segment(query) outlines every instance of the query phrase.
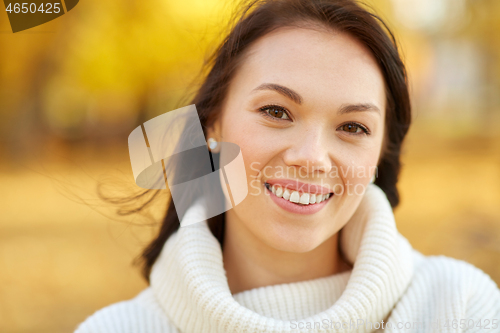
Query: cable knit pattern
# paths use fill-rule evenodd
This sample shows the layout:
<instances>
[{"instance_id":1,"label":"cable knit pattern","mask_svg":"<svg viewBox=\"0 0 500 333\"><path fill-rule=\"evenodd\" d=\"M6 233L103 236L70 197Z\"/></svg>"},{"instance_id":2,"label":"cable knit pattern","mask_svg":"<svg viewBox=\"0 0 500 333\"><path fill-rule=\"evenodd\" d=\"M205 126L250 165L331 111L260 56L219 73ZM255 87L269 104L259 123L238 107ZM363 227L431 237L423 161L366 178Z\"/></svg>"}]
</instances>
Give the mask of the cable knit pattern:
<instances>
[{"instance_id":1,"label":"cable knit pattern","mask_svg":"<svg viewBox=\"0 0 500 333\"><path fill-rule=\"evenodd\" d=\"M227 282L220 245L209 229L206 221L181 228L168 239L151 272L151 285L133 299L113 304L96 312L77 328L75 333L174 332L190 333L281 332L381 332L383 328L390 332L500 332L500 328L494 328L493 320L500 326L500 290L488 275L468 263L443 256L426 257L411 248L410 244L397 230L391 207L383 191L375 185L370 184L358 208L340 234L340 246L348 261L353 264L353 270L323 278L257 288L232 295ZM471 328L467 330L452 324L452 319L490 320L489 329ZM203 205L200 201L190 207L185 216L205 214ZM430 326L437 321L441 321L439 327Z\"/></svg>"}]
</instances>

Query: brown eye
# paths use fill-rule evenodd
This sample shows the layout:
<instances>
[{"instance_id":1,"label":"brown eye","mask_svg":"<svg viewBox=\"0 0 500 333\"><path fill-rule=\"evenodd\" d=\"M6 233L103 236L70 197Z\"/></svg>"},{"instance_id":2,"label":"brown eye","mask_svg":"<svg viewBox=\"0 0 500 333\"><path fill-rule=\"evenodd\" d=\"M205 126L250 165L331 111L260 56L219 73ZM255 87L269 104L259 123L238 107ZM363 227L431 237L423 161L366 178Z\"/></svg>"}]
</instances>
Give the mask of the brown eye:
<instances>
[{"instance_id":1,"label":"brown eye","mask_svg":"<svg viewBox=\"0 0 500 333\"><path fill-rule=\"evenodd\" d=\"M289 119L288 115L284 109L280 107L276 106L267 106L269 107L265 107L261 108L261 112L262 111L273 118L280 119Z\"/></svg>"},{"instance_id":2,"label":"brown eye","mask_svg":"<svg viewBox=\"0 0 500 333\"><path fill-rule=\"evenodd\" d=\"M366 128L360 124L354 123L348 123L343 125L338 129L349 133L350 133L358 135L359 134L365 133L366 134L370 134L367 128Z\"/></svg>"},{"instance_id":3,"label":"brown eye","mask_svg":"<svg viewBox=\"0 0 500 333\"><path fill-rule=\"evenodd\" d=\"M355 133L361 128L357 125L353 124L346 124L341 127L344 131L354 133Z\"/></svg>"}]
</instances>

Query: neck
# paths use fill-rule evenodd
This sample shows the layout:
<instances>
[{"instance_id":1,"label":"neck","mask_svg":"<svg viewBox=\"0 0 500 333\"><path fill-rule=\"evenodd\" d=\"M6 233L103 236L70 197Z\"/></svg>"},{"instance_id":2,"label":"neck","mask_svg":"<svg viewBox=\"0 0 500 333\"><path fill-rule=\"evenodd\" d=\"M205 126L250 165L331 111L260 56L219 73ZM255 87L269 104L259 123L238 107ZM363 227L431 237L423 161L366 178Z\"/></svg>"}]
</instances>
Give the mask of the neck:
<instances>
[{"instance_id":1,"label":"neck","mask_svg":"<svg viewBox=\"0 0 500 333\"><path fill-rule=\"evenodd\" d=\"M230 290L232 294L260 287L286 283L291 283L325 277L351 269L350 265L342 260L338 248L338 232L317 247L310 251L302 253L287 252L278 250L260 241L239 223L225 223L225 234L223 248L223 261Z\"/></svg>"}]
</instances>

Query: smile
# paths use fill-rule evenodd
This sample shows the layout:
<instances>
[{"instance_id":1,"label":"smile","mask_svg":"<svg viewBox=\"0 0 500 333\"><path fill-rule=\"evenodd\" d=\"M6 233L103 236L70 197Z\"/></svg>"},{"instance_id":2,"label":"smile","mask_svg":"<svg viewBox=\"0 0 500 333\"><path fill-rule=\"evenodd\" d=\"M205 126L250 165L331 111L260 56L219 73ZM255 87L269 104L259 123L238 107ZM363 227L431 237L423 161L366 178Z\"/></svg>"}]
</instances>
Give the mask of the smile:
<instances>
[{"instance_id":1,"label":"smile","mask_svg":"<svg viewBox=\"0 0 500 333\"><path fill-rule=\"evenodd\" d=\"M274 203L286 211L296 214L302 214L306 215L313 214L321 210L329 201L330 197L334 195L333 193L319 194L321 193L311 193L293 190L288 189L276 184L272 185L268 183L263 184L269 193L269 196Z\"/></svg>"},{"instance_id":2,"label":"smile","mask_svg":"<svg viewBox=\"0 0 500 333\"><path fill-rule=\"evenodd\" d=\"M265 183L266 188L279 198L281 198L290 202L295 203L301 205L308 205L320 203L329 198L331 194L330 193L324 194L317 194L304 192L302 193L298 191L289 190L279 185L275 185L271 186L269 183Z\"/></svg>"}]
</instances>

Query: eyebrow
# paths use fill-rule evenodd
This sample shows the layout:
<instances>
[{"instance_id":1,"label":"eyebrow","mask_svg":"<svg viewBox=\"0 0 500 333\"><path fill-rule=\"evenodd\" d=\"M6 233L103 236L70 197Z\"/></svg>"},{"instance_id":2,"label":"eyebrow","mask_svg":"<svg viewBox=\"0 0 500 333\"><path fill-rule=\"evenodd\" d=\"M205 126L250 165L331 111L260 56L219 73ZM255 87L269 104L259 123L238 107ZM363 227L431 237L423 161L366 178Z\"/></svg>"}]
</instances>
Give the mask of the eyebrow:
<instances>
[{"instance_id":1,"label":"eyebrow","mask_svg":"<svg viewBox=\"0 0 500 333\"><path fill-rule=\"evenodd\" d=\"M302 97L297 93L291 89L281 85L272 83L263 83L257 87L252 90L252 92L260 90L270 90L275 91L289 98L293 101L298 104L302 104Z\"/></svg>"},{"instance_id":2,"label":"eyebrow","mask_svg":"<svg viewBox=\"0 0 500 333\"><path fill-rule=\"evenodd\" d=\"M360 103L358 104L343 104L340 108L337 113L338 114L340 115L349 113L354 112L371 111L376 112L380 115L381 113L379 108L373 104L369 103Z\"/></svg>"},{"instance_id":3,"label":"eyebrow","mask_svg":"<svg viewBox=\"0 0 500 333\"><path fill-rule=\"evenodd\" d=\"M275 91L288 98L300 105L302 104L303 98L296 92L288 87L277 84L271 83L263 83L257 87L252 90L252 92L262 90L270 90ZM338 115L347 114L353 112L372 111L381 114L380 109L373 104L369 103L359 103L357 104L342 104L337 113Z\"/></svg>"}]
</instances>

